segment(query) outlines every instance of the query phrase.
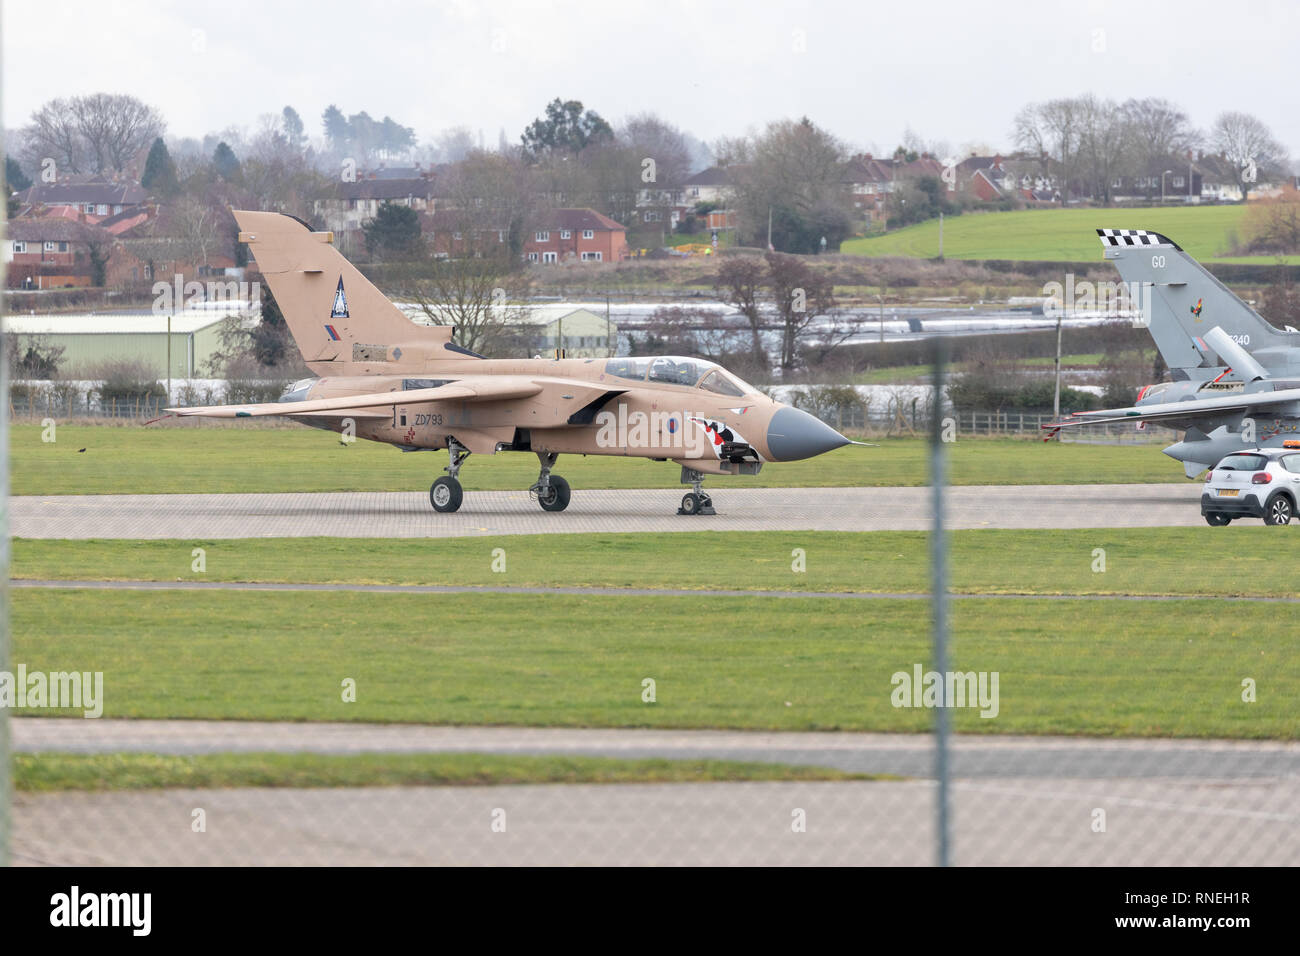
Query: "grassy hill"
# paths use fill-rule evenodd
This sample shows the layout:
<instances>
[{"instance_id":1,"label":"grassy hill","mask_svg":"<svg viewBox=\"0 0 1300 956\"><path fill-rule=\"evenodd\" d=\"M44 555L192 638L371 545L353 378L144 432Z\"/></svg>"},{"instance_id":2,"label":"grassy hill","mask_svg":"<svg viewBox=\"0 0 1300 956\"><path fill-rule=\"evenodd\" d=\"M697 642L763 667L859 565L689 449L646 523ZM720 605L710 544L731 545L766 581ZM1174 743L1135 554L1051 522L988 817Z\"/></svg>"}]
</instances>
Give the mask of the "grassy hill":
<instances>
[{"instance_id":1,"label":"grassy hill","mask_svg":"<svg viewBox=\"0 0 1300 956\"><path fill-rule=\"evenodd\" d=\"M1101 260L1101 247L1095 233L1096 228L1144 228L1167 235L1200 261L1275 263L1274 256L1228 257L1233 234L1240 236L1246 206L1217 206L1128 209L1050 209L966 214L944 219L944 254L946 258L1069 261ZM937 257L939 250L939 228L937 219L900 229L883 236L851 240L843 244L841 252L865 256ZM1291 256L1291 263L1300 263L1300 256Z\"/></svg>"}]
</instances>

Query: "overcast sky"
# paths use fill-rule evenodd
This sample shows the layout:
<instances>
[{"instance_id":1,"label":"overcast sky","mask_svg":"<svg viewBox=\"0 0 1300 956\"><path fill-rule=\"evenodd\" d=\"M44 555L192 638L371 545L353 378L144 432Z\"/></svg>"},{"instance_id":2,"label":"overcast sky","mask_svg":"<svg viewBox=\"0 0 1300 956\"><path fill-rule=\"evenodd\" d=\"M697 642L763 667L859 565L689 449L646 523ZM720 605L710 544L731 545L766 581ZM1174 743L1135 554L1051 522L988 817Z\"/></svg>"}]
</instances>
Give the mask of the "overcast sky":
<instances>
[{"instance_id":1,"label":"overcast sky","mask_svg":"<svg viewBox=\"0 0 1300 956\"><path fill-rule=\"evenodd\" d=\"M1007 147L1012 116L1024 102L1091 91L1112 98L1159 96L1174 100L1205 130L1221 110L1240 109L1258 115L1295 157L1300 156L1300 111L1295 86L1300 40L1300 5L1291 1L1114 3L1108 0L965 2L708 2L704 0L500 0L359 0L182 2L119 0L32 0L3 7L3 116L6 127L25 125L33 109L50 98L99 91L132 93L164 112L170 136L198 136L234 125L252 129L259 115L294 105L317 138L322 110L333 102L346 113L390 114L428 143L438 129L467 124L493 146L502 127L512 142L552 97L576 98L611 120L650 110L704 140L741 134L772 119L807 115L856 147L893 148L909 126L927 141Z\"/></svg>"}]
</instances>

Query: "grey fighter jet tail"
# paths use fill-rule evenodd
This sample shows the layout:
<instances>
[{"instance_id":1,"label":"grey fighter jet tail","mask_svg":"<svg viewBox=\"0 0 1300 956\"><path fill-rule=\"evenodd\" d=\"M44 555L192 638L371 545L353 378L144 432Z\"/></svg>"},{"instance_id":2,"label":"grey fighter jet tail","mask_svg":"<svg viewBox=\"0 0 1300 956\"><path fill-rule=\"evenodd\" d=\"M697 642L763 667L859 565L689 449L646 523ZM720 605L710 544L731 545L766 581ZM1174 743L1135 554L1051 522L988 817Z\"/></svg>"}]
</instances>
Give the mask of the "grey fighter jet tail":
<instances>
[{"instance_id":1,"label":"grey fighter jet tail","mask_svg":"<svg viewBox=\"0 0 1300 956\"><path fill-rule=\"evenodd\" d=\"M1205 333L1217 327L1274 374L1300 373L1300 332L1277 330L1165 235L1145 230L1098 229L1106 260L1113 262L1130 291L1140 289L1143 316L1158 349L1176 379L1206 380L1218 376L1231 362L1205 339Z\"/></svg>"}]
</instances>

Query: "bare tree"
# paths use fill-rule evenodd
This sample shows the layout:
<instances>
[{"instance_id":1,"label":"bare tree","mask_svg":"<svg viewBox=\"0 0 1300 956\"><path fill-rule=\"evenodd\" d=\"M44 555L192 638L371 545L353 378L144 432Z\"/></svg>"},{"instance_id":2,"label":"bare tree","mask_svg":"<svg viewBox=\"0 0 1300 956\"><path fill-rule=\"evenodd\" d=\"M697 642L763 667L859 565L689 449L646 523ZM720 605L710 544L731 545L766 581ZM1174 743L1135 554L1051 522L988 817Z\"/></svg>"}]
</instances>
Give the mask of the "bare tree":
<instances>
[{"instance_id":1,"label":"bare tree","mask_svg":"<svg viewBox=\"0 0 1300 956\"><path fill-rule=\"evenodd\" d=\"M1278 174L1287 161L1286 149L1273 137L1268 127L1253 115L1236 111L1228 111L1218 115L1211 132L1211 138L1215 149L1234 165L1236 185L1240 188L1243 202L1259 181L1267 182Z\"/></svg>"},{"instance_id":2,"label":"bare tree","mask_svg":"<svg viewBox=\"0 0 1300 956\"><path fill-rule=\"evenodd\" d=\"M715 281L715 289L723 300L737 309L749 323L751 338L751 353L755 362L766 365L766 354L762 340L762 320L760 308L760 301L765 275L765 265L761 260L750 256L724 258Z\"/></svg>"},{"instance_id":3,"label":"bare tree","mask_svg":"<svg viewBox=\"0 0 1300 956\"><path fill-rule=\"evenodd\" d=\"M56 97L33 112L31 124L23 131L26 142L26 160L33 169L41 170L44 158L55 159L56 168L72 173L83 173L86 160L85 142L79 129L76 114L70 101Z\"/></svg>"},{"instance_id":4,"label":"bare tree","mask_svg":"<svg viewBox=\"0 0 1300 956\"><path fill-rule=\"evenodd\" d=\"M648 182L662 186L679 185L687 178L691 165L691 152L685 136L681 130L652 113L642 113L627 118L618 130L617 139L637 156L638 169L643 168L644 160L649 159L654 161L654 178Z\"/></svg>"},{"instance_id":5,"label":"bare tree","mask_svg":"<svg viewBox=\"0 0 1300 956\"><path fill-rule=\"evenodd\" d=\"M1155 97L1129 99L1122 105L1121 110L1128 125L1135 159L1145 165L1153 166L1177 155L1184 155L1198 145L1201 135L1191 124L1188 116L1168 100Z\"/></svg>"},{"instance_id":6,"label":"bare tree","mask_svg":"<svg viewBox=\"0 0 1300 956\"><path fill-rule=\"evenodd\" d=\"M817 315L829 316L835 304L832 281L829 275L813 268L802 257L770 252L765 257L768 269L768 282L781 326L782 342L780 361L783 377L788 376L796 364L800 341Z\"/></svg>"},{"instance_id":7,"label":"bare tree","mask_svg":"<svg viewBox=\"0 0 1300 956\"><path fill-rule=\"evenodd\" d=\"M422 263L418 269L409 271L401 283L401 293L414 301L433 324L455 326L454 341L471 351L499 357L521 348L528 339L530 309L526 303L531 281L528 273L504 255L482 257L464 256Z\"/></svg>"},{"instance_id":8,"label":"bare tree","mask_svg":"<svg viewBox=\"0 0 1300 956\"><path fill-rule=\"evenodd\" d=\"M87 96L74 97L70 102L81 135L85 141L96 172L122 171L165 130L165 122L158 110L129 95L97 93Z\"/></svg>"}]
</instances>

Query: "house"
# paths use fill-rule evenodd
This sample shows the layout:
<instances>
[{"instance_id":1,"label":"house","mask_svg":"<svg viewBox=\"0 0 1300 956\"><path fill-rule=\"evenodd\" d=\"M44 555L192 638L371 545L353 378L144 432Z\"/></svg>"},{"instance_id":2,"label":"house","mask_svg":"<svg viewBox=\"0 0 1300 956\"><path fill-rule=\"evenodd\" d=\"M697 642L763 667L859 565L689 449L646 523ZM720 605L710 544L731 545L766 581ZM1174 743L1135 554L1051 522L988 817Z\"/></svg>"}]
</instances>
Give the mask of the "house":
<instances>
[{"instance_id":1,"label":"house","mask_svg":"<svg viewBox=\"0 0 1300 956\"><path fill-rule=\"evenodd\" d=\"M337 184L331 195L314 201L314 211L326 229L335 233L336 244L345 255L357 254L365 246L361 232L363 224L377 214L379 206L386 202L411 208L420 213L433 212L436 207L435 179L432 174L403 178L380 177L376 172L354 182L344 182Z\"/></svg>"},{"instance_id":2,"label":"house","mask_svg":"<svg viewBox=\"0 0 1300 956\"><path fill-rule=\"evenodd\" d=\"M585 309L577 309L555 317L543 315L534 317L535 324L530 340L530 351L545 356L554 354L556 349L563 349L567 358L602 358L612 356L614 352L612 345L617 343L618 328L605 317Z\"/></svg>"},{"instance_id":3,"label":"house","mask_svg":"<svg viewBox=\"0 0 1300 956\"><path fill-rule=\"evenodd\" d=\"M876 159L869 153L855 155L846 163L842 176L842 181L855 211L860 212L869 222L883 218L885 213L886 195L894 189L894 169L891 163Z\"/></svg>"},{"instance_id":4,"label":"house","mask_svg":"<svg viewBox=\"0 0 1300 956\"><path fill-rule=\"evenodd\" d=\"M710 203L718 205L728 205L734 194L732 176L727 168L714 166L704 170L686 179L681 188L681 197L686 205L693 207L700 203Z\"/></svg>"},{"instance_id":5,"label":"house","mask_svg":"<svg viewBox=\"0 0 1300 956\"><path fill-rule=\"evenodd\" d=\"M1165 160L1148 163L1136 172L1113 177L1111 197L1115 202L1172 202L1197 203L1201 201L1203 182L1203 175L1194 162L1184 157L1170 157Z\"/></svg>"},{"instance_id":6,"label":"house","mask_svg":"<svg viewBox=\"0 0 1300 956\"><path fill-rule=\"evenodd\" d=\"M142 206L146 202L147 192L135 182L117 183L99 179L90 179L83 181L67 181L52 183L36 183L17 194L19 205L18 218L37 218L52 214L64 218L70 218L70 214L84 216L86 222L96 223L105 218Z\"/></svg>"},{"instance_id":7,"label":"house","mask_svg":"<svg viewBox=\"0 0 1300 956\"><path fill-rule=\"evenodd\" d=\"M629 255L625 226L589 208L558 208L539 212L528 226L523 238L522 255L528 263L549 264L563 262L617 262ZM504 249L510 237L507 225L490 222L472 225L473 217L458 209L444 208L422 218L423 229L437 258L491 255L494 249Z\"/></svg>"},{"instance_id":8,"label":"house","mask_svg":"<svg viewBox=\"0 0 1300 956\"><path fill-rule=\"evenodd\" d=\"M626 229L616 221L589 208L557 208L540 213L525 239L523 251L525 259L531 263L545 264L570 261L593 262L616 262L629 257Z\"/></svg>"},{"instance_id":9,"label":"house","mask_svg":"<svg viewBox=\"0 0 1300 956\"><path fill-rule=\"evenodd\" d=\"M15 219L9 223L4 241L0 246L7 266L7 285L11 288L39 289L94 286L104 282L116 242L112 235L98 226L57 217L34 219Z\"/></svg>"}]
</instances>

